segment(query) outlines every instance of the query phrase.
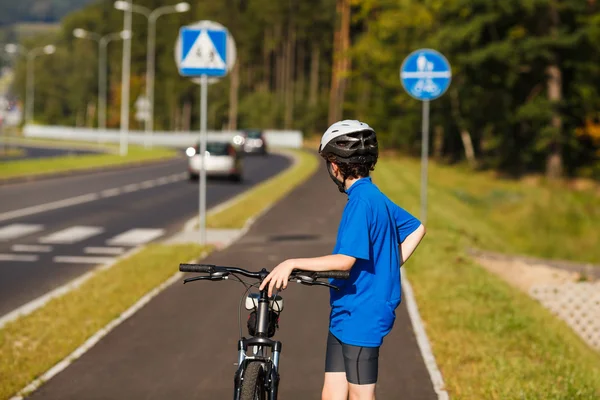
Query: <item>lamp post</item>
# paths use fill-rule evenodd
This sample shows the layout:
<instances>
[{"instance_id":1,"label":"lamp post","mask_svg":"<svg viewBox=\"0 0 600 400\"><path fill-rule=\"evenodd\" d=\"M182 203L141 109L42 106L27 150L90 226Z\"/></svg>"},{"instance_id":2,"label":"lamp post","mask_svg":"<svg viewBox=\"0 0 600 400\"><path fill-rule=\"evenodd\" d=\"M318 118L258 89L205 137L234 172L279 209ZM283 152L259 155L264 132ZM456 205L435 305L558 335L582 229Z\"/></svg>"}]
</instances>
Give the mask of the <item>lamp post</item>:
<instances>
[{"instance_id":1,"label":"lamp post","mask_svg":"<svg viewBox=\"0 0 600 400\"><path fill-rule=\"evenodd\" d=\"M125 31L112 33L102 36L99 33L91 32L78 28L73 31L73 35L78 38L94 40L98 43L99 47L98 78L98 128L102 130L106 129L107 84L107 47L110 41L118 39L127 39L131 37L131 32Z\"/></svg>"},{"instance_id":2,"label":"lamp post","mask_svg":"<svg viewBox=\"0 0 600 400\"><path fill-rule=\"evenodd\" d=\"M25 116L26 123L30 123L33 119L34 105L34 61L37 56L43 54L49 55L54 53L56 49L54 45L48 45L28 50L17 44L7 44L5 47L5 52L13 54L21 54L25 56L27 61L26 90L26 118Z\"/></svg>"},{"instance_id":3,"label":"lamp post","mask_svg":"<svg viewBox=\"0 0 600 400\"><path fill-rule=\"evenodd\" d=\"M151 10L143 6L132 4L130 2L119 0L114 3L114 8L124 11L131 11L145 16L148 20L147 57L146 80L146 94L149 104L149 117L145 121L145 131L148 133L153 131L154 109L154 91L155 69L155 48L156 26L157 19L163 15L175 13L182 13L190 10L190 6L188 2L183 2L170 6L164 6Z\"/></svg>"}]
</instances>

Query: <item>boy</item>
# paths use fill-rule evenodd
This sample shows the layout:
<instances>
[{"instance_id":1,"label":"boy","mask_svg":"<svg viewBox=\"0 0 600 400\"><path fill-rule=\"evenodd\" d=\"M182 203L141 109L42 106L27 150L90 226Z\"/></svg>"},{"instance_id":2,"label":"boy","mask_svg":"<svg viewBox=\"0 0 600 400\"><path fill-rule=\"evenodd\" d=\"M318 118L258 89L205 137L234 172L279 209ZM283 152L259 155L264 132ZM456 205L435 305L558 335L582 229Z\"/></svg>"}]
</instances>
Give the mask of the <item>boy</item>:
<instances>
[{"instance_id":1,"label":"boy","mask_svg":"<svg viewBox=\"0 0 600 400\"><path fill-rule=\"evenodd\" d=\"M350 278L346 280L333 280L332 284L339 287L339 291L331 290L331 309L324 384L322 395L323 400L367 400L375 399L375 385L377 380L379 348L385 336L391 331L395 318L395 310L400 302L400 265L410 257L425 234L425 228L418 220L387 198L372 182L368 172L373 170L378 158L378 144L374 130L365 123L353 120L335 122L323 135L319 149L320 155L325 159L330 176L340 191L348 195L348 200L343 213L333 254L321 257L287 260L278 265L260 285L261 290L268 285L269 297L275 289L286 288L291 270L296 269L313 271L350 270Z\"/></svg>"}]
</instances>

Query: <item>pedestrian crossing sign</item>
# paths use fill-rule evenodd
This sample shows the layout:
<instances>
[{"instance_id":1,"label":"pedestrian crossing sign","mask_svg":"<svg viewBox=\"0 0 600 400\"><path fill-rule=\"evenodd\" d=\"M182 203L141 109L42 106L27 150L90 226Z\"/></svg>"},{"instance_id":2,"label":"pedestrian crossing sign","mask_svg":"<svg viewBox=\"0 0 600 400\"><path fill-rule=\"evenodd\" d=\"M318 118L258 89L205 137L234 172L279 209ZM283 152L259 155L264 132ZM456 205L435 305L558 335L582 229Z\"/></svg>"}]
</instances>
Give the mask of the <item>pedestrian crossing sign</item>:
<instances>
[{"instance_id":1,"label":"pedestrian crossing sign","mask_svg":"<svg viewBox=\"0 0 600 400\"><path fill-rule=\"evenodd\" d=\"M227 32L223 30L188 27L182 27L180 30L181 52L179 67L179 71L181 75L195 77L199 76L220 77L227 75Z\"/></svg>"}]
</instances>

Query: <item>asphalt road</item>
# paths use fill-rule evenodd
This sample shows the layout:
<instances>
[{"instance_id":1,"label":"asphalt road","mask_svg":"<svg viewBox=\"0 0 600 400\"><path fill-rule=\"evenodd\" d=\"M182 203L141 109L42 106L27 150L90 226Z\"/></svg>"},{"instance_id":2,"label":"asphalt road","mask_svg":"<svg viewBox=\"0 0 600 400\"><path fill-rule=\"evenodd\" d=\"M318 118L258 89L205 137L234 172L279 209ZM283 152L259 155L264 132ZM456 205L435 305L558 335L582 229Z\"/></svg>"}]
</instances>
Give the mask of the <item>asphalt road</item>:
<instances>
[{"instance_id":1,"label":"asphalt road","mask_svg":"<svg viewBox=\"0 0 600 400\"><path fill-rule=\"evenodd\" d=\"M72 149L67 148L51 147L31 146L16 144L10 144L9 148L23 149L24 153L19 155L7 157L0 157L0 161L11 161L23 159L27 159L46 158L63 156L74 155L94 154L99 152L90 150Z\"/></svg>"},{"instance_id":2,"label":"asphalt road","mask_svg":"<svg viewBox=\"0 0 600 400\"><path fill-rule=\"evenodd\" d=\"M118 171L76 176L0 186L0 316L86 272L98 264L110 261L119 255L139 245L162 239L181 229L183 224L198 212L198 183L187 180L187 161L184 157L170 162ZM289 165L289 159L275 154L268 157L247 157L244 161L244 180L241 184L209 179L207 189L207 204L209 208L233 196L274 175Z\"/></svg>"},{"instance_id":3,"label":"asphalt road","mask_svg":"<svg viewBox=\"0 0 600 400\"><path fill-rule=\"evenodd\" d=\"M195 282L184 286L179 283L168 288L100 341L88 352L40 388L30 397L37 399L224 399L232 397L233 378L237 359L238 321L238 304L244 288L232 280L222 282ZM264 267L269 269L286 258L315 256L330 254L334 244L337 227L346 198L338 192L323 169L293 192L257 221L242 239L225 250L211 254L205 262L223 265L240 266L254 271ZM281 375L280 398L287 400L319 399L322 383L329 308L327 290L321 287L309 287L291 284L283 294L285 304L276 338L283 342L280 370ZM401 304L397 311L395 327L384 342L380 356L378 399L432 400L437 398L418 348L405 305ZM247 312L243 311L242 324L246 322Z\"/></svg>"}]
</instances>

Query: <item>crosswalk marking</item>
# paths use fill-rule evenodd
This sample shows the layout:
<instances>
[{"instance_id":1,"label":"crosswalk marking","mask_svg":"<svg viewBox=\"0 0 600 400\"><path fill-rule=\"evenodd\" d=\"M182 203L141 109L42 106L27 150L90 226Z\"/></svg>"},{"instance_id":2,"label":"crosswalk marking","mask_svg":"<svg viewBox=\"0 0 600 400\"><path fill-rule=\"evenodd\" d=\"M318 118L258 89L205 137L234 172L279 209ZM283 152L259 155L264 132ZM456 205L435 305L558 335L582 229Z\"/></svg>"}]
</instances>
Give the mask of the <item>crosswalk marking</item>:
<instances>
[{"instance_id":1,"label":"crosswalk marking","mask_svg":"<svg viewBox=\"0 0 600 400\"><path fill-rule=\"evenodd\" d=\"M52 250L52 246L44 245L26 245L16 244L11 247L12 251L19 252L37 252L44 253L51 252Z\"/></svg>"},{"instance_id":2,"label":"crosswalk marking","mask_svg":"<svg viewBox=\"0 0 600 400\"><path fill-rule=\"evenodd\" d=\"M40 257L36 255L20 255L10 254L0 253L0 261L13 261L26 262L30 262L37 261Z\"/></svg>"},{"instance_id":3,"label":"crosswalk marking","mask_svg":"<svg viewBox=\"0 0 600 400\"><path fill-rule=\"evenodd\" d=\"M125 249L121 247L87 247L84 249L84 253L89 254L94 254L115 255L120 255L124 253Z\"/></svg>"},{"instance_id":4,"label":"crosswalk marking","mask_svg":"<svg viewBox=\"0 0 600 400\"><path fill-rule=\"evenodd\" d=\"M40 238L39 243L60 244L70 244L85 240L91 237L100 234L105 230L103 228L90 226L72 226L74 227L67 228L44 237Z\"/></svg>"},{"instance_id":5,"label":"crosswalk marking","mask_svg":"<svg viewBox=\"0 0 600 400\"><path fill-rule=\"evenodd\" d=\"M23 224L17 223L9 225L0 228L0 241L6 241L11 240L32 234L42 230L44 225L30 224Z\"/></svg>"},{"instance_id":6,"label":"crosswalk marking","mask_svg":"<svg viewBox=\"0 0 600 400\"><path fill-rule=\"evenodd\" d=\"M108 240L107 243L110 245L127 246L135 246L143 244L155 239L163 235L165 231L162 229L131 229Z\"/></svg>"},{"instance_id":7,"label":"crosswalk marking","mask_svg":"<svg viewBox=\"0 0 600 400\"><path fill-rule=\"evenodd\" d=\"M57 256L52 259L56 263L64 263L87 264L103 264L108 263L114 261L114 258L110 257L97 257L75 256Z\"/></svg>"}]
</instances>

